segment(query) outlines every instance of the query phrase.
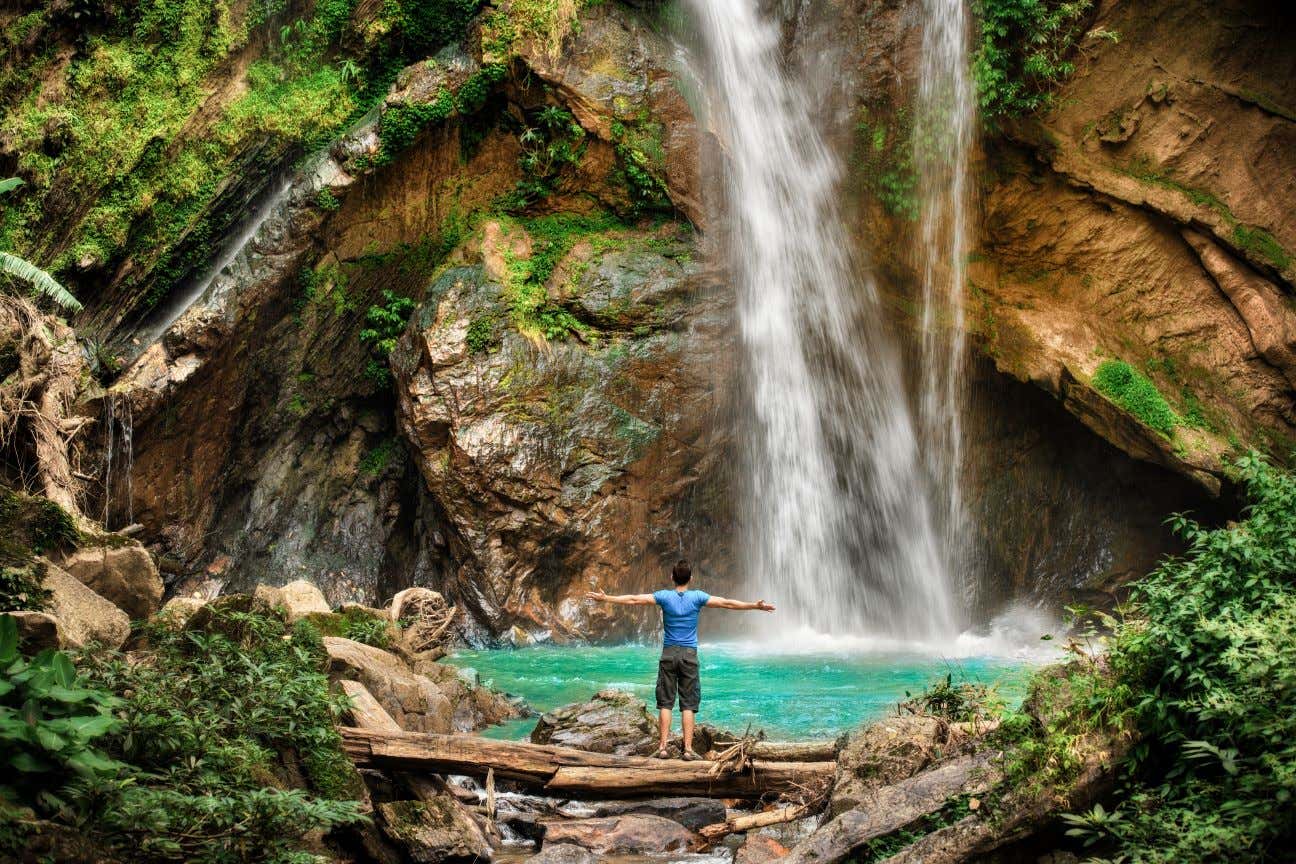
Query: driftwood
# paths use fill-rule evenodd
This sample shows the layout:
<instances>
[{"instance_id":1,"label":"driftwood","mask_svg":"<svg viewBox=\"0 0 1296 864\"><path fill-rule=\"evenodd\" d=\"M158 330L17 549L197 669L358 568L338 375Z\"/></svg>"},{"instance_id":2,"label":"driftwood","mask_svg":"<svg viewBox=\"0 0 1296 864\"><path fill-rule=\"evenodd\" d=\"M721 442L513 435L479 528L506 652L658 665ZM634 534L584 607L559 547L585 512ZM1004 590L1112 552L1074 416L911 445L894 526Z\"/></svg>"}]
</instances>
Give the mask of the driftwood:
<instances>
[{"instance_id":1,"label":"driftwood","mask_svg":"<svg viewBox=\"0 0 1296 864\"><path fill-rule=\"evenodd\" d=\"M999 779L990 752L957 758L895 784L878 789L873 799L835 818L795 847L781 864L829 864L846 860L868 842L897 832L940 810L947 800L959 794L982 791Z\"/></svg>"},{"instance_id":2,"label":"driftwood","mask_svg":"<svg viewBox=\"0 0 1296 864\"><path fill-rule=\"evenodd\" d=\"M712 774L713 764L705 761L664 760L588 752L564 747L492 740L469 735L449 735L342 728L344 749L357 765L374 765L408 772L438 772L484 777L488 771L531 787L572 797L633 797L653 795L684 795L743 798L798 791L824 784L835 774L835 762L774 762L755 760L739 769Z\"/></svg>"},{"instance_id":3,"label":"driftwood","mask_svg":"<svg viewBox=\"0 0 1296 864\"><path fill-rule=\"evenodd\" d=\"M812 806L803 804L782 807L768 811L732 817L725 821L707 826L699 830L699 834L709 841L714 841L728 834L744 832L763 827L795 821L814 813Z\"/></svg>"}]
</instances>

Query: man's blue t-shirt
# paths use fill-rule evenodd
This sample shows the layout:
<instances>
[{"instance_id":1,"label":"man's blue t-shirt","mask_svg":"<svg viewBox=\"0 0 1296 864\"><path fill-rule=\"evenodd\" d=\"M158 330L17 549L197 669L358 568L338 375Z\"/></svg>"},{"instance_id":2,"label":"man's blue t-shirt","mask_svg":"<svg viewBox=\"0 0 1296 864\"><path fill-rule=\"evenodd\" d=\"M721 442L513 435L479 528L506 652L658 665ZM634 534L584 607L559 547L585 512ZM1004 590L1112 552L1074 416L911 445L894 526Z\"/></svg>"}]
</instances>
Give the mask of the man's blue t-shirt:
<instances>
[{"instance_id":1,"label":"man's blue t-shirt","mask_svg":"<svg viewBox=\"0 0 1296 864\"><path fill-rule=\"evenodd\" d=\"M710 595L701 590L688 590L681 592L674 590L664 589L654 592L653 597L657 604L662 608L664 629L663 646L680 646L696 648L698 643L698 623L699 611L710 599Z\"/></svg>"}]
</instances>

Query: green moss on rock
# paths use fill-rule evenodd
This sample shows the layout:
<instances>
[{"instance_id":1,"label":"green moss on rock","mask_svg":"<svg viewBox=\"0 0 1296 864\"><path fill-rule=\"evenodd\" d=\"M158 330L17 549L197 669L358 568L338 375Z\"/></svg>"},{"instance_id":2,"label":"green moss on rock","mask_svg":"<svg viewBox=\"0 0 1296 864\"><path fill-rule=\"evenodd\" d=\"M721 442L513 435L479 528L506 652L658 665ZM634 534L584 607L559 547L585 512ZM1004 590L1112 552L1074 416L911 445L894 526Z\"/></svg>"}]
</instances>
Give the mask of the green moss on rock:
<instances>
[{"instance_id":1,"label":"green moss on rock","mask_svg":"<svg viewBox=\"0 0 1296 864\"><path fill-rule=\"evenodd\" d=\"M1152 381L1125 361L1109 359L1100 364L1092 380L1092 387L1144 424L1169 438L1183 421L1174 411Z\"/></svg>"}]
</instances>

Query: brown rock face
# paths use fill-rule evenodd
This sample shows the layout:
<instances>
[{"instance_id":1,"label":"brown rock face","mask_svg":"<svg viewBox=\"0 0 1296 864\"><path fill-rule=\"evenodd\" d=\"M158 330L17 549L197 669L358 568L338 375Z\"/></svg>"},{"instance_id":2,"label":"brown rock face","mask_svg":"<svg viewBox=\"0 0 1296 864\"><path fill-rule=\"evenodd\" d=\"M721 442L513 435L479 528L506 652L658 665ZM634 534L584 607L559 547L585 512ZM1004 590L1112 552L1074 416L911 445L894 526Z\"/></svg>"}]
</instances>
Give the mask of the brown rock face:
<instances>
[{"instance_id":1,"label":"brown rock face","mask_svg":"<svg viewBox=\"0 0 1296 864\"><path fill-rule=\"evenodd\" d=\"M645 622L593 609L578 598L592 586L639 591L656 581L663 562L690 547L704 566L724 560L698 510L713 505L726 438L715 418L723 404L716 388L728 377L729 320L713 279L692 261L697 249L687 231L668 226L649 232L621 229L593 232L559 262L547 286L551 300L581 324L578 337L551 341L510 316L510 299L518 290L504 263L531 256L531 241L522 229L489 223L466 248L464 265L441 274L394 356L401 424L428 488L464 545L460 592L478 616L502 630L511 622L560 634L609 632Z\"/></svg>"},{"instance_id":2,"label":"brown rock face","mask_svg":"<svg viewBox=\"0 0 1296 864\"><path fill-rule=\"evenodd\" d=\"M91 547L78 549L63 558L59 563L63 569L102 596L114 603L134 619L148 618L161 607L163 583L150 554L138 543L116 547Z\"/></svg>"}]
</instances>

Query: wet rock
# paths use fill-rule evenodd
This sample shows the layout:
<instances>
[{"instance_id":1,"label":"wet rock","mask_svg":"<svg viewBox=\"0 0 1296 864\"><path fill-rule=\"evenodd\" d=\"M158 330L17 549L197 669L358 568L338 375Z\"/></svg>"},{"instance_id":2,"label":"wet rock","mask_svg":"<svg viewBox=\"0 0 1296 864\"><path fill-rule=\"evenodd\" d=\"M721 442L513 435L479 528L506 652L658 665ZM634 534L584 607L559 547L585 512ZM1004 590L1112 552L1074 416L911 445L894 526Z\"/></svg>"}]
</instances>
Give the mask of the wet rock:
<instances>
[{"instance_id":1,"label":"wet rock","mask_svg":"<svg viewBox=\"0 0 1296 864\"><path fill-rule=\"evenodd\" d=\"M625 755L645 755L655 750L656 721L648 712L642 700L630 693L613 689L599 691L590 701L561 707L542 715L530 737L532 743L561 745L589 751Z\"/></svg>"},{"instance_id":2,"label":"wet rock","mask_svg":"<svg viewBox=\"0 0 1296 864\"><path fill-rule=\"evenodd\" d=\"M70 642L64 633L61 624L57 618L47 613L34 611L18 611L1 613L16 619L19 642L24 651L33 653L48 649L59 649L79 646Z\"/></svg>"},{"instance_id":3,"label":"wet rock","mask_svg":"<svg viewBox=\"0 0 1296 864\"><path fill-rule=\"evenodd\" d=\"M470 862L480 860L490 860L493 852L480 829L447 794L430 800L389 802L377 805L384 834L408 855L408 860L420 864L443 864L447 862Z\"/></svg>"},{"instance_id":4,"label":"wet rock","mask_svg":"<svg viewBox=\"0 0 1296 864\"><path fill-rule=\"evenodd\" d=\"M536 638L520 626L514 625L509 630L506 638L509 644L515 648L526 647L536 644Z\"/></svg>"},{"instance_id":5,"label":"wet rock","mask_svg":"<svg viewBox=\"0 0 1296 864\"><path fill-rule=\"evenodd\" d=\"M279 602L286 611L290 623L315 613L330 613L331 609L321 590L313 584L304 580L297 580L277 589Z\"/></svg>"},{"instance_id":6,"label":"wet rock","mask_svg":"<svg viewBox=\"0 0 1296 864\"><path fill-rule=\"evenodd\" d=\"M547 283L552 303L583 324L578 336L538 340L512 322L506 261L526 259L536 245L521 226L489 222L464 247L467 264L441 273L393 355L400 424L428 490L453 526L465 564L460 579L473 587L461 595L469 613L517 645L546 630L555 639L640 630L657 626L650 610L609 610L582 602L581 593L617 573L608 590L646 590L681 544L700 550L698 568L722 567L729 557L725 541L710 531L725 519L699 520L688 502L701 495L720 503L726 426L712 422L722 395L716 384L730 372L728 318L713 281L693 257L699 252L690 233L670 224L651 232L608 227L576 240ZM636 266L606 263L609 255Z\"/></svg>"},{"instance_id":7,"label":"wet rock","mask_svg":"<svg viewBox=\"0 0 1296 864\"><path fill-rule=\"evenodd\" d=\"M529 711L525 705L491 689L469 680L456 667L443 663L417 658L412 665L414 671L432 680L453 706L451 724L455 732L469 732L527 715Z\"/></svg>"},{"instance_id":8,"label":"wet rock","mask_svg":"<svg viewBox=\"0 0 1296 864\"><path fill-rule=\"evenodd\" d=\"M453 730L453 707L441 689L425 676L416 674L397 656L389 652L344 638L326 636L322 639L329 658L329 676L334 680L355 680L362 684L403 729L410 731L447 733Z\"/></svg>"},{"instance_id":9,"label":"wet rock","mask_svg":"<svg viewBox=\"0 0 1296 864\"><path fill-rule=\"evenodd\" d=\"M656 854L688 851L702 846L701 839L695 834L674 821L656 816L637 814L613 817L557 821L544 823L544 844L572 844L599 854Z\"/></svg>"},{"instance_id":10,"label":"wet rock","mask_svg":"<svg viewBox=\"0 0 1296 864\"><path fill-rule=\"evenodd\" d=\"M51 592L49 611L61 622L63 637L69 645L76 646L97 642L110 649L120 648L130 635L130 618L124 611L57 566L48 565L42 587Z\"/></svg>"},{"instance_id":11,"label":"wet rock","mask_svg":"<svg viewBox=\"0 0 1296 864\"><path fill-rule=\"evenodd\" d=\"M613 801L597 803L592 810L595 817L608 817L632 814L646 814L669 819L695 831L705 826L724 822L728 813L722 800L706 798L674 797L641 801Z\"/></svg>"},{"instance_id":12,"label":"wet rock","mask_svg":"<svg viewBox=\"0 0 1296 864\"><path fill-rule=\"evenodd\" d=\"M734 864L766 864L784 857L791 851L776 839L758 834L754 834L749 836L735 852Z\"/></svg>"},{"instance_id":13,"label":"wet rock","mask_svg":"<svg viewBox=\"0 0 1296 864\"><path fill-rule=\"evenodd\" d=\"M598 864L600 858L586 849L579 846L567 843L547 844L538 854L525 858L525 864Z\"/></svg>"},{"instance_id":14,"label":"wet rock","mask_svg":"<svg viewBox=\"0 0 1296 864\"><path fill-rule=\"evenodd\" d=\"M131 541L119 546L83 547L65 556L58 562L60 567L101 596L117 605L133 619L145 619L160 609L163 592L163 583L151 556L139 543Z\"/></svg>"}]
</instances>

